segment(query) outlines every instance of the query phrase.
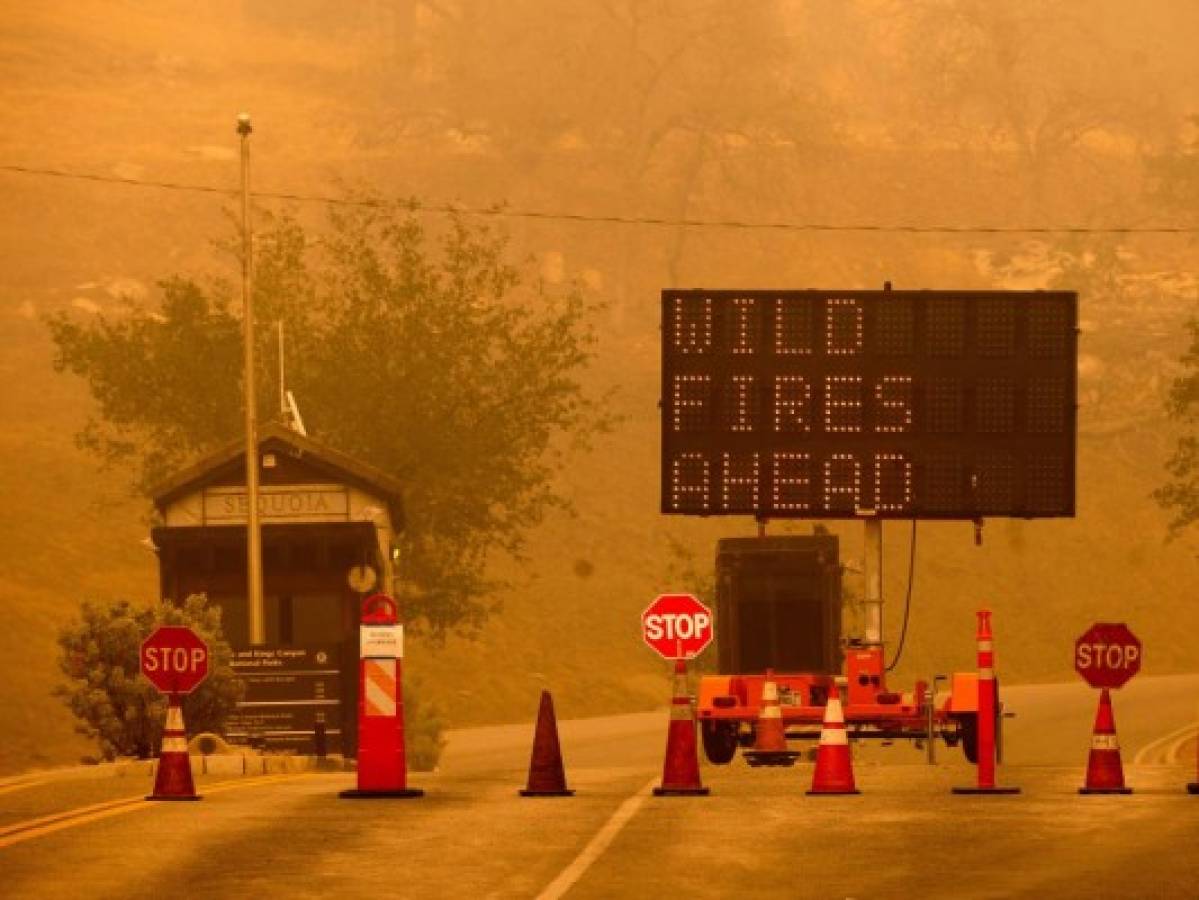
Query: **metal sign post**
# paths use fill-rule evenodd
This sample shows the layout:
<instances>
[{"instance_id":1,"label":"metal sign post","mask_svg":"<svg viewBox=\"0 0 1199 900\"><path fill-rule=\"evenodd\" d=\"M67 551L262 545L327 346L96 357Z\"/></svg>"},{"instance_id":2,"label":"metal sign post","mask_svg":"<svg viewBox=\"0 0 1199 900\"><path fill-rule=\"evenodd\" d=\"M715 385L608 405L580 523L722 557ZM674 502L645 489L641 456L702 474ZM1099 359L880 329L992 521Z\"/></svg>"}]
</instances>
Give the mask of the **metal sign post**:
<instances>
[{"instance_id":1,"label":"metal sign post","mask_svg":"<svg viewBox=\"0 0 1199 900\"><path fill-rule=\"evenodd\" d=\"M266 643L262 579L261 534L258 501L259 488L254 353L254 326L252 276L252 235L250 223L249 183L250 173L249 136L253 132L249 115L242 112L238 117L237 128L241 143L242 269L243 320L243 371L245 420L247 512L247 604L250 645L262 645Z\"/></svg>"},{"instance_id":2,"label":"metal sign post","mask_svg":"<svg viewBox=\"0 0 1199 900\"><path fill-rule=\"evenodd\" d=\"M864 635L865 643L870 646L881 646L883 642L883 603L881 583L882 555L882 521L874 516L864 520L864 552L863 567L865 582L865 614Z\"/></svg>"}]
</instances>

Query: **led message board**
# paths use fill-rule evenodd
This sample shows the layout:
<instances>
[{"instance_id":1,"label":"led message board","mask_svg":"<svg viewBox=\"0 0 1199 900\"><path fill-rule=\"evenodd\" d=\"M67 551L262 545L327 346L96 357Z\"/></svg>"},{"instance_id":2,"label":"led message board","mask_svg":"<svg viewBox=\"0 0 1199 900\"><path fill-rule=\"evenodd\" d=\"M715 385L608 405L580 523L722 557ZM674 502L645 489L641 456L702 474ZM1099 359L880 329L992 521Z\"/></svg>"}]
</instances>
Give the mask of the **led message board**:
<instances>
[{"instance_id":1,"label":"led message board","mask_svg":"<svg viewBox=\"0 0 1199 900\"><path fill-rule=\"evenodd\" d=\"M662 293L662 512L678 515L751 515L762 518L894 518L969 519L987 516L1034 517L1074 516L1075 503L1077 296L1074 292L828 291L736 291L668 290Z\"/></svg>"}]
</instances>

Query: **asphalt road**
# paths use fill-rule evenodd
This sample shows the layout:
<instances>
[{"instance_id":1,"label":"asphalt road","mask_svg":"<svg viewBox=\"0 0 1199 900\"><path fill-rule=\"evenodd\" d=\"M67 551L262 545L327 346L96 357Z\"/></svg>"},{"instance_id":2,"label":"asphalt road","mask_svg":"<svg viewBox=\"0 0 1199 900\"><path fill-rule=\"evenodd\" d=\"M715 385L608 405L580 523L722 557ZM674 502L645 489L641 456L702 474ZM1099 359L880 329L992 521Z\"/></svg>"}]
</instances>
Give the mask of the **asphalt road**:
<instances>
[{"instance_id":1,"label":"asphalt road","mask_svg":"<svg viewBox=\"0 0 1199 900\"><path fill-rule=\"evenodd\" d=\"M336 792L354 782L351 774L199 779L201 803L113 803L145 794L150 785L147 776L101 777L70 773L0 783L0 897L450 897L913 897L1195 897L1199 891L1199 796L1186 795L1183 785L1196 779L1194 747L1185 728L1199 719L1199 676L1141 679L1116 694L1115 709L1132 796L1078 796L1097 696L1080 684L1008 689L1007 764L999 769L999 782L1023 788L1017 797L962 797L949 791L974 779L957 752L942 748L938 766L926 766L922 752L903 745L864 751L855 768L861 796L807 797L811 766L769 770L704 766L707 798L654 798L648 789L659 780L667 718L661 712L562 723L561 736L573 798L521 799L532 729L528 724L454 732L439 773L411 777L428 795L415 801L339 801ZM83 807L91 810L62 820L53 816Z\"/></svg>"}]
</instances>

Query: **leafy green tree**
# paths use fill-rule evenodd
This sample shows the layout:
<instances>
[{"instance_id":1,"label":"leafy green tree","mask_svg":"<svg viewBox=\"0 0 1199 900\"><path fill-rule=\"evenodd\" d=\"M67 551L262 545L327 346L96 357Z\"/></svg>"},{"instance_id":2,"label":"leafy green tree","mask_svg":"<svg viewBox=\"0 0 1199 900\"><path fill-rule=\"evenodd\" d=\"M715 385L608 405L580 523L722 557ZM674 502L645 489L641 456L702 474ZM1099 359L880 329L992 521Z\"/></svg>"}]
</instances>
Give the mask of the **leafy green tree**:
<instances>
[{"instance_id":1,"label":"leafy green tree","mask_svg":"<svg viewBox=\"0 0 1199 900\"><path fill-rule=\"evenodd\" d=\"M1161 506L1173 514L1169 526L1171 535L1176 535L1187 526L1199 520L1199 317L1192 317L1186 325L1191 341L1181 360L1183 371L1173 381L1168 395L1167 410L1170 416L1181 424L1187 430L1179 437L1166 466L1169 479L1154 492L1154 497Z\"/></svg>"},{"instance_id":2,"label":"leafy green tree","mask_svg":"<svg viewBox=\"0 0 1199 900\"><path fill-rule=\"evenodd\" d=\"M71 681L55 690L78 720L77 731L97 742L103 758L111 760L117 756L151 757L159 750L167 701L140 673L139 647L159 625L184 625L190 627L207 643L210 653L208 678L192 693L183 698L184 723L189 734L223 730L223 722L241 696L242 688L230 668L231 649L221 633L220 610L200 595L193 595L180 605L167 601L151 606L136 607L125 600L104 603L84 601L80 620L65 625L59 633L60 669Z\"/></svg>"},{"instance_id":3,"label":"leafy green tree","mask_svg":"<svg viewBox=\"0 0 1199 900\"><path fill-rule=\"evenodd\" d=\"M405 528L399 539L409 622L429 624L435 634L479 625L489 612L487 558L493 549L519 556L525 532L552 507L565 505L552 483L568 451L608 425L604 407L584 389L582 377L595 343L590 316L596 306L575 283L559 286L527 281L509 258L506 234L461 217L425 221L415 203L386 202L371 196L332 210L326 229L313 236L291 215L269 216L255 243L255 305L258 322L259 409L271 410L278 392L272 329L263 326L281 320L288 336L288 385L298 397L311 436L387 471L405 483ZM49 319L58 369L84 378L98 406L78 440L109 463L140 462L136 484L144 491L194 455L228 444L240 434L240 308L228 283L176 277L161 282L162 302L157 310L130 302L122 314L85 320L62 314Z\"/></svg>"},{"instance_id":4,"label":"leafy green tree","mask_svg":"<svg viewBox=\"0 0 1199 900\"><path fill-rule=\"evenodd\" d=\"M1183 430L1166 465L1168 480L1153 493L1160 506L1172 513L1170 532L1172 536L1199 519L1199 385L1199 316L1193 316L1186 322L1189 343L1180 360L1181 370L1171 383L1166 405L1168 415L1182 426ZM1194 220L1199 193L1199 138L1192 137L1181 146L1147 157L1146 162L1150 198L1182 220ZM1199 127L1199 116L1190 116L1189 124Z\"/></svg>"},{"instance_id":5,"label":"leafy green tree","mask_svg":"<svg viewBox=\"0 0 1199 900\"><path fill-rule=\"evenodd\" d=\"M672 535L667 535L667 561L664 591L687 593L694 596L716 613L717 609L716 594L716 578L714 561L711 555L703 559L699 558L692 547ZM689 670L693 676L716 673L718 669L717 645L714 641L702 654L690 663ZM716 635L720 634L720 623L716 623Z\"/></svg>"}]
</instances>

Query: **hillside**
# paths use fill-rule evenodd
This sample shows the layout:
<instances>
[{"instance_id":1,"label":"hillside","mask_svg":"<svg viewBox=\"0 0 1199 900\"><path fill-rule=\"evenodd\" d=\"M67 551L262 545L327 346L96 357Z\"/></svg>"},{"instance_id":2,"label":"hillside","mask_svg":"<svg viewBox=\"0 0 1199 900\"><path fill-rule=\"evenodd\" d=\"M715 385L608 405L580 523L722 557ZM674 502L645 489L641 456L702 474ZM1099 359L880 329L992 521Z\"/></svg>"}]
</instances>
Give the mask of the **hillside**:
<instances>
[{"instance_id":1,"label":"hillside","mask_svg":"<svg viewBox=\"0 0 1199 900\"><path fill-rule=\"evenodd\" d=\"M754 534L752 521L667 518L658 514L658 290L664 287L881 287L1027 287L1077 275L1083 310L1077 519L988 522L979 548L968 523L920 525L911 622L898 682L973 666L973 610L983 602L996 609L998 667L1006 681L1069 679L1071 640L1095 619L1127 620L1144 641L1149 674L1191 670L1199 611L1191 601L1197 570L1193 537L1166 543L1166 515L1151 501L1176 434L1161 411L1195 302L1195 281L1175 278L1194 248L1183 238L1098 238L1094 247L1023 236L859 235L508 219L515 257L529 257L532 276L581 278L609 303L591 381L598 392L612 387L623 424L561 473L560 488L577 512L553 517L531 535L527 562L495 561L514 585L477 641L453 637L441 648L415 638L407 668L455 726L531 717L539 688L550 687L563 717L648 708L666 701L666 671L640 642L638 613L659 590L680 588L670 540L682 542L698 567L710 566L718 537ZM1143 196L1136 159L1086 147L1043 164L1053 188L1030 205L1023 165L1007 148L988 155L950 138L907 147L895 138L868 139L893 125L885 110L854 102L873 90L844 71L826 73L857 114L827 132L846 144L805 158L793 194L716 169L694 172L693 194L675 193L684 178L658 160L609 180L600 156L573 156L595 133L553 120L555 154L519 130L537 117L524 107L493 112L511 118L510 143L487 150L447 124L433 141L416 126L398 129L390 114L415 113L389 86L392 42L387 10L425 6L371 3L339 25L333 4L304 2L289 19L247 3L87 3L18 5L0 30L0 164L37 166L140 180L223 186L237 184L233 116L244 107L255 114L255 184L261 190L329 196L340 179L477 207L505 200L518 208L793 220L815 209L827 220L994 221L1035 212L1055 221L1087 221L1111 208L1135 218L1170 218L1126 198ZM228 235L223 196L1 172L0 242L6 261L0 282L0 595L7 617L0 635L0 709L12 726L0 747L0 773L75 759L88 749L55 699L54 630L86 597L153 598L155 558L139 544L148 531L145 502L127 495L127 472L103 472L73 444L91 403L80 383L57 373L42 315L66 308L81 316L118 311L123 295L153 303L156 281L175 272L237 273L211 242ZM908 526L886 526L887 633L896 636L907 582ZM1161 101L1169 111L1199 108L1191 57L1172 51L1159 57L1178 93ZM429 89L474 82L428 37ZM861 535L850 523L838 526L845 558L861 558ZM1124 267L1109 280L1085 259L1096 251ZM305 221L321 222L321 203L295 205ZM462 116L485 130L487 115L464 104ZM414 13L426 38L436 27L427 11ZM1127 40L1167 41L1161 31Z\"/></svg>"}]
</instances>

